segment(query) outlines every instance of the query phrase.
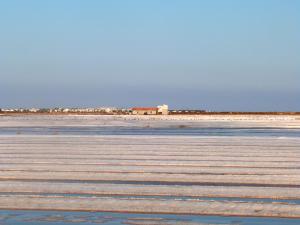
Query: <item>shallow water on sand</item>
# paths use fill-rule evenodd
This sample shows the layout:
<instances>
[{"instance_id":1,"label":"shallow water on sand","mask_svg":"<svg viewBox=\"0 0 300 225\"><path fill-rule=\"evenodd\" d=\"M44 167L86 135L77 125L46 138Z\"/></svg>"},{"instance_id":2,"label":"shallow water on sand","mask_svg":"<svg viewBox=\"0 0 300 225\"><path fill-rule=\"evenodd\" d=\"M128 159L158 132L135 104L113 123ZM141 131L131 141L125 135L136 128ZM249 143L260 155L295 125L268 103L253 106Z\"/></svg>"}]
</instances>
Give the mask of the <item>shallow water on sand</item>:
<instances>
[{"instance_id":1,"label":"shallow water on sand","mask_svg":"<svg viewBox=\"0 0 300 225\"><path fill-rule=\"evenodd\" d=\"M75 212L53 211L12 211L6 210L4 211L0 211L0 224L29 225L35 224L36 225L48 225L53 224L57 225L80 224L94 225L98 224L117 225L125 224L132 225L151 225L153 224L158 225L162 224L171 225L209 225L207 224L216 225L260 225L264 224L281 225L298 225L300 222L298 219L272 218L241 217L231 217L209 216L176 215L167 215L169 214L162 215L154 214L150 215L144 214L109 213L99 212Z\"/></svg>"},{"instance_id":2,"label":"shallow water on sand","mask_svg":"<svg viewBox=\"0 0 300 225\"><path fill-rule=\"evenodd\" d=\"M25 135L164 135L162 136L169 135L174 136L178 135L189 136L245 136L256 137L254 136L263 137L300 137L300 129L296 128L253 128L221 128L215 127L206 128L184 127L160 128L142 127L114 127L92 126L60 126L42 127L34 126L32 127L1 127L0 131L0 135L16 135L20 134Z\"/></svg>"}]
</instances>

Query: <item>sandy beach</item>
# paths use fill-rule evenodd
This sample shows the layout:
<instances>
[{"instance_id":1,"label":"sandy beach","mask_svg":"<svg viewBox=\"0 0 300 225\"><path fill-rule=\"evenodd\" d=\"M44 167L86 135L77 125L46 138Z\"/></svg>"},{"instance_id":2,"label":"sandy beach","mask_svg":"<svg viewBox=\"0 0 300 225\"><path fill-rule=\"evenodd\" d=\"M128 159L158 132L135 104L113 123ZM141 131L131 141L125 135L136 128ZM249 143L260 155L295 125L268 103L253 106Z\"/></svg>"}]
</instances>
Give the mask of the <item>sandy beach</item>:
<instances>
[{"instance_id":1,"label":"sandy beach","mask_svg":"<svg viewBox=\"0 0 300 225\"><path fill-rule=\"evenodd\" d=\"M150 116L142 115L144 116L134 115L18 115L16 116L12 115L8 116L3 114L0 118L0 127L35 126L94 126L143 127L178 127L182 126L193 127L259 127L266 128L264 127L285 128L300 128L300 115L169 115L165 116L159 115Z\"/></svg>"},{"instance_id":2,"label":"sandy beach","mask_svg":"<svg viewBox=\"0 0 300 225\"><path fill-rule=\"evenodd\" d=\"M234 129L249 128L296 129L300 127L299 116L230 116L226 118L218 117L184 116L158 117L142 116L38 116L21 117L1 116L0 121L0 128L20 128L34 129L46 127L56 127L57 133L42 135L34 133L4 133L0 135L0 210L50 210L111 212L208 215L289 218L300 218L300 137L292 136L253 135L249 136L222 136L212 135L208 136L190 135L100 135L86 134L68 135L59 130L70 126L75 127L90 126L99 127L158 128L176 129L229 128Z\"/></svg>"}]
</instances>

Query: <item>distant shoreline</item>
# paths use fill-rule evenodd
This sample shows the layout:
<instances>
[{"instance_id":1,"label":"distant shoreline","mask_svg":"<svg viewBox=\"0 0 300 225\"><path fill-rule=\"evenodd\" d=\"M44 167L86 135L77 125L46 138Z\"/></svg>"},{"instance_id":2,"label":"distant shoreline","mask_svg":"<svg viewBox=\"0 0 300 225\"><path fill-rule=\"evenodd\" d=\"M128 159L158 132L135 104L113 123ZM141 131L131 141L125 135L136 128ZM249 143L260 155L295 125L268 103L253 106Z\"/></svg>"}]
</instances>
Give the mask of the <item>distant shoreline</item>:
<instances>
[{"instance_id":1,"label":"distant shoreline","mask_svg":"<svg viewBox=\"0 0 300 225\"><path fill-rule=\"evenodd\" d=\"M169 116L196 115L227 115L225 116L232 115L300 115L300 112L211 112L191 113L186 113L182 112L184 113L170 113L169 115L165 115L165 116ZM131 116L131 114L113 113L104 113L88 112L84 112L80 113L76 112L72 113L73 112L65 112L67 113L61 112L56 112L52 113L46 112L0 112L0 116L6 116L33 115L57 115L61 116L62 115L126 115ZM154 117L160 115L151 115Z\"/></svg>"}]
</instances>

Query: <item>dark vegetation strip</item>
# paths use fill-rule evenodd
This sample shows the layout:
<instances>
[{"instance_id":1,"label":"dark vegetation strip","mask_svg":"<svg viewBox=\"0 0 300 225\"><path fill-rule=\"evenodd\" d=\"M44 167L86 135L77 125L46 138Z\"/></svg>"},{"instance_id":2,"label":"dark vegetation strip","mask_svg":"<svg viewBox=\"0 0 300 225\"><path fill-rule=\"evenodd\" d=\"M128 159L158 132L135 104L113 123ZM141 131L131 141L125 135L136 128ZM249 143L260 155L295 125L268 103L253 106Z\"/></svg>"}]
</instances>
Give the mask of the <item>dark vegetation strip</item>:
<instances>
[{"instance_id":1,"label":"dark vegetation strip","mask_svg":"<svg viewBox=\"0 0 300 225\"><path fill-rule=\"evenodd\" d=\"M241 145L240 143L236 144L229 143L225 142L220 143L222 144L213 143L213 144L209 142L201 144L196 144L188 143L184 144L178 143L149 143L145 144L131 143L130 144L126 143L122 144L123 143L111 143L105 144L101 143L101 141L93 143L91 143L89 139L89 143L85 143L85 147L88 146L96 147L103 146L101 147L116 146L142 146L140 147L147 146L172 146L188 148L191 146L196 147L267 147L282 148L280 147L291 148L296 148L300 147L300 143L295 145L275 145L270 142L271 143L266 146L265 142L261 144L263 145L252 144L245 144ZM58 137L52 136L51 137L56 138L55 140L56 142L35 142L30 141L25 143L22 143L26 146L28 146L28 144L37 145L39 146L37 147L43 147L40 145L48 145L52 146L64 144L67 142L57 142L57 139ZM18 143L14 143L15 140L8 140L11 142L5 143L0 143L0 147L2 145L18 145L22 146L23 145ZM77 142L73 141L71 142L73 143L67 143L70 147L81 145L83 140ZM63 136L59 136L60 139L61 138L65 136ZM274 144L274 139L273 142Z\"/></svg>"},{"instance_id":2,"label":"dark vegetation strip","mask_svg":"<svg viewBox=\"0 0 300 225\"><path fill-rule=\"evenodd\" d=\"M290 150L291 149L278 149L280 148L272 149L267 149L259 148L259 150L245 149L239 149L241 148L233 149L225 149L215 150L207 148L205 150L201 149L183 149L179 148L172 150L156 148L154 149L115 149L111 148L99 149L93 148L89 149L83 148L85 149L81 149L67 148L63 147L57 148L56 146L52 146L52 148L38 148L34 149L30 148L23 148L17 149L14 147L10 147L12 148L7 147L2 149L0 147L0 154L39 154L48 153L53 154L62 153L62 149L65 153L69 153L71 150L73 154L77 153L86 155L87 154L105 153L110 152L110 154L114 154L109 151L113 151L120 152L115 154L119 154L124 152L130 154L143 152L152 153L157 154L155 153L174 154L183 153L183 151L193 154L198 153L196 155L215 156L219 156L223 154L228 157L228 154L235 154L230 157L242 156L245 154L251 154L256 156L260 154L264 154L261 156L280 157L276 154L280 153L282 157L283 156L289 156L285 154L296 154L300 154L299 148ZM182 156L187 156L189 155L179 154Z\"/></svg>"},{"instance_id":3,"label":"dark vegetation strip","mask_svg":"<svg viewBox=\"0 0 300 225\"><path fill-rule=\"evenodd\" d=\"M133 195L123 194L93 194L65 193L59 192L53 193L37 192L39 193L27 192L0 192L0 195L8 195L13 196L26 195L30 196L35 195L33 196L62 197L103 197L127 199L133 199L137 200L142 199L142 200L147 199L171 200L181 200L185 201L192 200L218 201L222 201L229 202L227 201L242 202L254 202L259 203L257 202L272 203L283 203L296 204L300 204L300 199L287 199L265 198L252 198L230 197L205 197L183 196L177 196L169 195L171 196L155 195L137 195L131 194Z\"/></svg>"},{"instance_id":4,"label":"dark vegetation strip","mask_svg":"<svg viewBox=\"0 0 300 225\"><path fill-rule=\"evenodd\" d=\"M123 171L120 169L119 171L105 170L97 170L99 171L93 170L94 171L88 170L62 170L42 169L0 169L1 172L32 172L36 173L43 172L52 172L59 173L72 172L77 173L75 172L82 173L93 173L97 174L100 173L125 174L146 174L144 175L151 174L163 174L170 175L168 174L187 175L245 175L250 176L248 175L259 176L265 176L280 175L284 176L285 175L298 175L296 174L288 174L290 173L285 174L256 172L256 173L251 172L247 173L247 172L243 173L239 172L181 172L161 171ZM300 176L300 172L299 170L299 174Z\"/></svg>"},{"instance_id":5,"label":"dark vegetation strip","mask_svg":"<svg viewBox=\"0 0 300 225\"><path fill-rule=\"evenodd\" d=\"M275 112L269 111L271 112L265 111L267 112L253 112L241 111L243 112L235 111L231 111L211 112L206 111L194 113L174 112L171 110L169 115L221 115L300 115L300 112L291 111ZM65 115L114 115L112 116L121 115L126 115L130 118L130 115L123 113L115 114L111 113L91 112L84 112L80 113L76 112L72 113L72 112L24 112L1 112L2 113L0 115L4 116L9 115L13 116L24 115L24 116L29 115L51 115L55 116L56 115L60 116ZM184 111L184 109L180 109L176 111Z\"/></svg>"},{"instance_id":6,"label":"dark vegetation strip","mask_svg":"<svg viewBox=\"0 0 300 225\"><path fill-rule=\"evenodd\" d=\"M207 166L201 165L202 166L196 165L181 165L183 164L175 165L166 165L156 164L150 165L138 164L140 165L132 164L128 164L121 163L123 164L113 163L74 163L60 162L62 163L57 162L53 163L53 162L13 162L9 163L0 163L0 165L32 165L30 164L37 165L41 164L50 165L72 165L76 166L87 165L92 165L99 166L103 165L108 166L136 166L151 167L155 166L164 167L183 167L202 168L224 168L222 167L231 168L248 168L267 169L296 169L296 170L300 169L300 165L299 167L273 167L267 166L269 167L261 166L263 167L257 166L240 166L226 165L218 166L212 165Z\"/></svg>"},{"instance_id":7,"label":"dark vegetation strip","mask_svg":"<svg viewBox=\"0 0 300 225\"><path fill-rule=\"evenodd\" d=\"M194 155L190 154L186 155L182 154L177 155L175 154L156 154L160 152L157 151L157 152L149 154L145 153L122 153L122 155L131 156L169 156L190 157L198 157L196 156L203 157L214 157L233 158L237 157L242 158L247 158L251 157L256 158L291 158L295 159L296 158L300 158L300 150L299 152L299 156L292 155L294 156L278 155L250 155L244 156L246 155L231 155L233 156L219 154L217 155L196 154ZM38 153L36 152L0 152L0 156L3 155L18 155L22 154L27 155L44 155L42 154L51 155L65 155L68 153L66 152L63 154L60 152L43 152L43 151ZM119 153L104 153L106 152L98 153L77 153L73 151L72 150L72 155L81 156L103 156L101 155L108 156L118 156L121 154Z\"/></svg>"},{"instance_id":8,"label":"dark vegetation strip","mask_svg":"<svg viewBox=\"0 0 300 225\"><path fill-rule=\"evenodd\" d=\"M300 163L300 161L296 160L292 161L265 161L245 160L233 160L235 159L229 160L205 160L185 159L157 159L137 158L129 158L125 159L115 158L90 158L78 157L72 158L69 154L69 157L49 157L46 159L52 159L71 160L108 160L127 161L165 161L169 162L170 161L175 162L173 161L184 162L184 161L191 162L244 162L242 163L247 162L264 163L268 163L272 162L277 163ZM28 157L15 157L11 156L13 157L5 157L8 159L38 159L45 160L45 157L32 157L34 158Z\"/></svg>"},{"instance_id":9,"label":"dark vegetation strip","mask_svg":"<svg viewBox=\"0 0 300 225\"><path fill-rule=\"evenodd\" d=\"M280 184L248 183L236 183L214 182L185 182L175 181L177 182L169 181L140 181L130 180L126 181L116 180L83 180L67 179L69 180L63 179L30 179L8 178L1 178L0 176L0 181L10 181L33 182L39 182L62 183L77 183L81 184L88 183L98 184L96 183L115 184L126 184L149 185L169 185L192 186L224 186L228 187L232 186L237 187L279 187L296 188L300 188L300 184Z\"/></svg>"}]
</instances>

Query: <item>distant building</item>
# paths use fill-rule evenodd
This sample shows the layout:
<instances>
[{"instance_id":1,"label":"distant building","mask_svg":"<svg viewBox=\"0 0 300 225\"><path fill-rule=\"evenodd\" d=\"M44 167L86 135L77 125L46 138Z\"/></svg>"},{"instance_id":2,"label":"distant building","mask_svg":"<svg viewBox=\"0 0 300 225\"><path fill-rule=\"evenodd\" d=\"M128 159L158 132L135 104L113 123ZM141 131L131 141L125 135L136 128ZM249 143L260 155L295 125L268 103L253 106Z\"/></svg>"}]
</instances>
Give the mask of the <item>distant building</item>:
<instances>
[{"instance_id":1,"label":"distant building","mask_svg":"<svg viewBox=\"0 0 300 225\"><path fill-rule=\"evenodd\" d=\"M134 107L136 108L132 108L132 114L135 115L157 115L157 110L159 110L155 107Z\"/></svg>"},{"instance_id":2,"label":"distant building","mask_svg":"<svg viewBox=\"0 0 300 225\"><path fill-rule=\"evenodd\" d=\"M39 109L35 108L31 108L30 110L29 108L29 112L35 113L38 112Z\"/></svg>"},{"instance_id":3,"label":"distant building","mask_svg":"<svg viewBox=\"0 0 300 225\"><path fill-rule=\"evenodd\" d=\"M174 115L183 114L192 115L203 114L207 112L204 110L194 109L196 110L190 109L183 109L179 110L171 110L170 109L169 114Z\"/></svg>"},{"instance_id":4,"label":"distant building","mask_svg":"<svg viewBox=\"0 0 300 225\"><path fill-rule=\"evenodd\" d=\"M131 109L133 115L168 115L168 105L161 105L163 106L151 107L135 107Z\"/></svg>"},{"instance_id":5,"label":"distant building","mask_svg":"<svg viewBox=\"0 0 300 225\"><path fill-rule=\"evenodd\" d=\"M157 114L162 115L168 115L169 111L168 109L168 105L164 104L162 105L157 107L158 111L157 109Z\"/></svg>"}]
</instances>

